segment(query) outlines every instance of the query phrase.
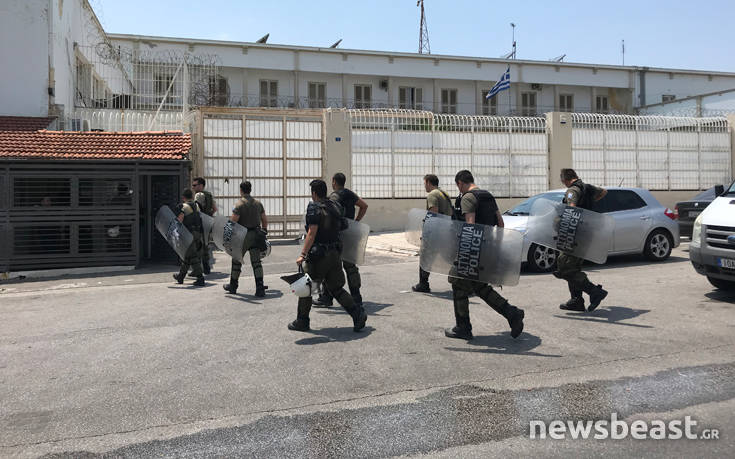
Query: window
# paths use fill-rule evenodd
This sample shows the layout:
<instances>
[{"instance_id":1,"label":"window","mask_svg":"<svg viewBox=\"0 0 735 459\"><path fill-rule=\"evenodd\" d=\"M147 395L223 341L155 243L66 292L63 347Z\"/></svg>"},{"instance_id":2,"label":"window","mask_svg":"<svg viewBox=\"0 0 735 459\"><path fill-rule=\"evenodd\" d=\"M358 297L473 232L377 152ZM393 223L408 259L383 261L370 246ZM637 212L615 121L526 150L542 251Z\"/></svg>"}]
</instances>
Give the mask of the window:
<instances>
[{"instance_id":1,"label":"window","mask_svg":"<svg viewBox=\"0 0 735 459\"><path fill-rule=\"evenodd\" d=\"M598 96L600 95L596 96L596 112L599 113L607 113L608 111L608 97L606 96Z\"/></svg>"},{"instance_id":2,"label":"window","mask_svg":"<svg viewBox=\"0 0 735 459\"><path fill-rule=\"evenodd\" d=\"M399 87L399 107L403 109L412 109L421 110L423 102L422 97L422 88L408 87Z\"/></svg>"},{"instance_id":3,"label":"window","mask_svg":"<svg viewBox=\"0 0 735 459\"><path fill-rule=\"evenodd\" d=\"M260 106L265 107L278 107L278 81L272 80L260 80Z\"/></svg>"},{"instance_id":4,"label":"window","mask_svg":"<svg viewBox=\"0 0 735 459\"><path fill-rule=\"evenodd\" d=\"M155 95L159 97L163 97L167 92L169 87L173 81L173 75L161 74L156 74L154 77L154 83ZM171 89L173 90L173 86Z\"/></svg>"},{"instance_id":5,"label":"window","mask_svg":"<svg viewBox=\"0 0 735 459\"><path fill-rule=\"evenodd\" d=\"M13 197L12 202L14 207L29 207L41 209L43 207L70 207L72 203L71 179L67 178L39 177L13 177Z\"/></svg>"},{"instance_id":6,"label":"window","mask_svg":"<svg viewBox=\"0 0 735 459\"><path fill-rule=\"evenodd\" d=\"M309 108L326 108L326 83L309 82L308 87L308 104Z\"/></svg>"},{"instance_id":7,"label":"window","mask_svg":"<svg viewBox=\"0 0 735 459\"><path fill-rule=\"evenodd\" d=\"M521 112L523 116L536 116L537 112L536 96L536 92L525 92L521 94L522 108Z\"/></svg>"},{"instance_id":8,"label":"window","mask_svg":"<svg viewBox=\"0 0 735 459\"><path fill-rule=\"evenodd\" d=\"M670 102L675 100L677 96L673 95L662 95L662 103Z\"/></svg>"},{"instance_id":9,"label":"window","mask_svg":"<svg viewBox=\"0 0 735 459\"><path fill-rule=\"evenodd\" d=\"M604 213L637 209L647 206L645 202L638 194L633 191L627 190L609 190L605 197L593 204L593 210Z\"/></svg>"},{"instance_id":10,"label":"window","mask_svg":"<svg viewBox=\"0 0 735 459\"><path fill-rule=\"evenodd\" d=\"M209 77L209 105L220 106L227 106L229 99L229 86L226 78L220 75Z\"/></svg>"},{"instance_id":11,"label":"window","mask_svg":"<svg viewBox=\"0 0 735 459\"><path fill-rule=\"evenodd\" d=\"M78 206L133 206L133 191L131 185L131 179L127 178L114 179L102 178L79 178L79 189Z\"/></svg>"},{"instance_id":12,"label":"window","mask_svg":"<svg viewBox=\"0 0 735 459\"><path fill-rule=\"evenodd\" d=\"M92 95L92 87L91 66L77 56L76 61L76 91L75 98L78 106L83 107L89 107L92 105L91 101Z\"/></svg>"},{"instance_id":13,"label":"window","mask_svg":"<svg viewBox=\"0 0 735 459\"><path fill-rule=\"evenodd\" d=\"M490 99L487 99L487 95L489 92L489 90L483 90L481 94L482 94L482 115L497 115L497 108L498 94Z\"/></svg>"},{"instance_id":14,"label":"window","mask_svg":"<svg viewBox=\"0 0 735 459\"><path fill-rule=\"evenodd\" d=\"M441 109L442 113L457 113L457 89L441 89Z\"/></svg>"},{"instance_id":15,"label":"window","mask_svg":"<svg viewBox=\"0 0 735 459\"><path fill-rule=\"evenodd\" d=\"M106 94L104 81L97 77L93 77L93 106L96 108L106 108L107 104Z\"/></svg>"},{"instance_id":16,"label":"window","mask_svg":"<svg viewBox=\"0 0 735 459\"><path fill-rule=\"evenodd\" d=\"M371 85L355 85L355 95L354 99L355 103L355 108L371 108Z\"/></svg>"},{"instance_id":17,"label":"window","mask_svg":"<svg viewBox=\"0 0 735 459\"><path fill-rule=\"evenodd\" d=\"M563 94L559 96L559 111L564 112L573 112L573 95L567 94Z\"/></svg>"}]
</instances>

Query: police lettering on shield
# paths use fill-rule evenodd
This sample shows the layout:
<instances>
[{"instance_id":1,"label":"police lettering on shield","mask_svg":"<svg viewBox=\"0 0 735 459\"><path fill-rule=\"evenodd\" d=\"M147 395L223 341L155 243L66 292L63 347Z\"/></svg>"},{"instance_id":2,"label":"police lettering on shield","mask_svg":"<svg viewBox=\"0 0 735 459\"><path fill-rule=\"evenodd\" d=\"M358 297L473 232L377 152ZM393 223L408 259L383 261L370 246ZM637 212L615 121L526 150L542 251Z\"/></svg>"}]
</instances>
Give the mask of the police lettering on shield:
<instances>
[{"instance_id":1,"label":"police lettering on shield","mask_svg":"<svg viewBox=\"0 0 735 459\"><path fill-rule=\"evenodd\" d=\"M460 232L459 241L459 247L457 263L457 270L460 277L477 280L479 276L482 243L484 230L483 226L471 224L463 224Z\"/></svg>"}]
</instances>

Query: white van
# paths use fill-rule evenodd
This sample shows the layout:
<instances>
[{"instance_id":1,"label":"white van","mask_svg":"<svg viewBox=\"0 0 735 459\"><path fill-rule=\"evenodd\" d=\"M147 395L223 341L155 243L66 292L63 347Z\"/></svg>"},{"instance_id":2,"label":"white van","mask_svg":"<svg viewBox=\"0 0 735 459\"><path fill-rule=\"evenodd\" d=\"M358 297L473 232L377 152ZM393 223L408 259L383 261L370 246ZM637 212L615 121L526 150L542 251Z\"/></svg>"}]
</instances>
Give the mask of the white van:
<instances>
[{"instance_id":1,"label":"white van","mask_svg":"<svg viewBox=\"0 0 735 459\"><path fill-rule=\"evenodd\" d=\"M690 248L690 259L696 271L700 274L705 275L712 285L723 290L735 291L735 182L733 182L728 189L714 200L696 219L693 226Z\"/></svg>"}]
</instances>

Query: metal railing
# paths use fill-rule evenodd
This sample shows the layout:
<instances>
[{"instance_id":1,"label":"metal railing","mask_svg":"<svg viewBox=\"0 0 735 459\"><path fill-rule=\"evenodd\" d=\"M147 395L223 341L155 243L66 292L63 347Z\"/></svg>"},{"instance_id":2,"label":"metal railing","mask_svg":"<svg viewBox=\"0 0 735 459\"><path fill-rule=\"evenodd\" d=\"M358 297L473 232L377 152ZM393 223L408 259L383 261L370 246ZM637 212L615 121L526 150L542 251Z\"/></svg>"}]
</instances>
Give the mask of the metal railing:
<instances>
[{"instance_id":1,"label":"metal railing","mask_svg":"<svg viewBox=\"0 0 735 459\"><path fill-rule=\"evenodd\" d=\"M432 172L439 177L440 185L451 191L456 172L463 169L472 170L477 184L499 197L527 197L546 190L548 182L547 132L545 118L454 115L437 114L425 111L395 110L350 110L353 189L361 196L371 198L424 198L423 176Z\"/></svg>"},{"instance_id":2,"label":"metal railing","mask_svg":"<svg viewBox=\"0 0 735 459\"><path fill-rule=\"evenodd\" d=\"M179 130L190 133L195 119L195 112L189 112L186 118L182 112L161 111L157 113L153 111L102 109L90 109L76 108L72 117L81 121L87 120L88 126L79 124L79 129L83 130L87 127L91 130L96 130L120 132L161 131ZM66 130L72 129L68 119Z\"/></svg>"},{"instance_id":3,"label":"metal railing","mask_svg":"<svg viewBox=\"0 0 735 459\"><path fill-rule=\"evenodd\" d=\"M589 181L606 186L632 186L655 190L694 190L705 189L719 183L729 183L731 179L731 143L727 119L720 117L697 118L693 117L680 117L580 114L574 113L572 117L573 127L572 151L574 168Z\"/></svg>"}]
</instances>

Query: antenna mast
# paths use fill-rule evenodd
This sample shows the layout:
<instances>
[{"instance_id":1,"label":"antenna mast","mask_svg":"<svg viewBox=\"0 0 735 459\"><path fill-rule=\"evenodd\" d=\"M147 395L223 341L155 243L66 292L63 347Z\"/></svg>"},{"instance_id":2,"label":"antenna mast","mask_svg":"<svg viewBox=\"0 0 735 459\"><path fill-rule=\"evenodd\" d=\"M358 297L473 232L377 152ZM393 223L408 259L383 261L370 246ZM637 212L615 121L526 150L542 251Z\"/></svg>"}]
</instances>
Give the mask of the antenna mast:
<instances>
[{"instance_id":1,"label":"antenna mast","mask_svg":"<svg viewBox=\"0 0 735 459\"><path fill-rule=\"evenodd\" d=\"M421 10L420 29L418 54L430 54L430 48L428 30L426 20L424 5L424 0L417 0L417 6L420 6Z\"/></svg>"}]
</instances>

